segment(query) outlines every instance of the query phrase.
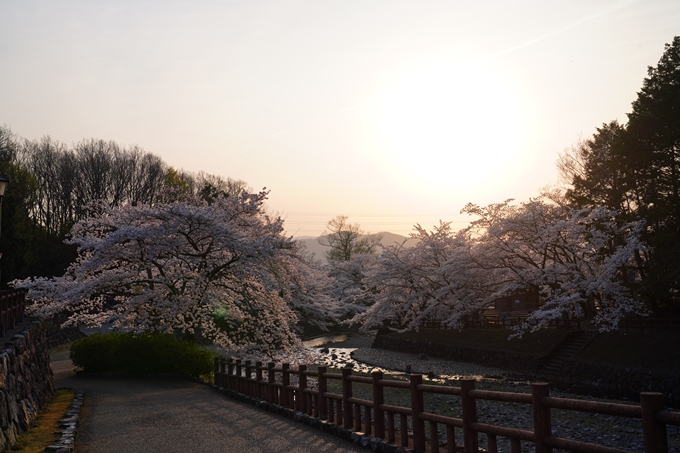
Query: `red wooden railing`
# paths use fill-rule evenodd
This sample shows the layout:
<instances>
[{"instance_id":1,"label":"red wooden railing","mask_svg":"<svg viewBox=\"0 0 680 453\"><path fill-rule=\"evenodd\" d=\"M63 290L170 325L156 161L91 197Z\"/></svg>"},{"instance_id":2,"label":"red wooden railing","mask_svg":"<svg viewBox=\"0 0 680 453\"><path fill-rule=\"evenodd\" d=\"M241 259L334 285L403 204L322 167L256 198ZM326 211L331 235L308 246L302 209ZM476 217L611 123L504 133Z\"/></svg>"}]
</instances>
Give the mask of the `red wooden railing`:
<instances>
[{"instance_id":1,"label":"red wooden railing","mask_svg":"<svg viewBox=\"0 0 680 453\"><path fill-rule=\"evenodd\" d=\"M25 304L26 290L5 290L0 292L0 336L4 336L7 331L15 327L16 324L23 321Z\"/></svg>"},{"instance_id":2,"label":"red wooden railing","mask_svg":"<svg viewBox=\"0 0 680 453\"><path fill-rule=\"evenodd\" d=\"M525 324L529 326L534 326L538 325L537 321L529 321L526 316L509 316L505 317L491 316L484 316L479 319L473 319L465 321L465 327L479 329L511 329L517 326ZM565 319L559 318L550 320L546 327L551 328L562 328L574 330L581 330L579 318ZM457 330L457 328L450 327L438 321L426 321L421 324L421 327L446 330Z\"/></svg>"},{"instance_id":3,"label":"red wooden railing","mask_svg":"<svg viewBox=\"0 0 680 453\"><path fill-rule=\"evenodd\" d=\"M306 364L292 370L287 363L277 368L272 362L265 366L260 362L226 359L215 359L215 384L223 388L339 425L358 433L394 444L398 436L400 444L419 453L428 451L438 453L444 440L447 453L456 452L456 428L462 431L465 453L478 453L478 434L486 434L489 453L497 453L497 437L509 438L512 453L520 453L522 441L534 443L536 453L551 453L553 448L584 453L631 453L617 448L553 436L551 426L551 409L586 412L641 419L645 453L668 453L667 425L680 426L680 412L664 410L662 393L640 393L640 406L551 397L547 383L533 383L532 394L477 390L473 379L461 380L460 387L422 384L422 375L410 375L410 381L384 379L383 372L374 371L370 377L353 375L351 369L345 368L339 373L328 373L326 367L318 367L318 371L308 371ZM533 431L477 422L476 400L500 401L531 405L533 415ZM451 395L461 397L462 413L460 418L446 416L425 412L424 394ZM401 389L410 393L410 408L385 404L384 392L386 388ZM353 383L369 384L372 388L372 400L353 397ZM342 394L328 392L328 380L341 381ZM446 436L440 439L438 425L445 425ZM308 381L310 377L316 380L315 388L310 388ZM291 385L291 375L297 376L297 385ZM409 445L409 419L413 437ZM429 437L425 429L426 421L429 425ZM398 415L399 427L395 423Z\"/></svg>"}]
</instances>

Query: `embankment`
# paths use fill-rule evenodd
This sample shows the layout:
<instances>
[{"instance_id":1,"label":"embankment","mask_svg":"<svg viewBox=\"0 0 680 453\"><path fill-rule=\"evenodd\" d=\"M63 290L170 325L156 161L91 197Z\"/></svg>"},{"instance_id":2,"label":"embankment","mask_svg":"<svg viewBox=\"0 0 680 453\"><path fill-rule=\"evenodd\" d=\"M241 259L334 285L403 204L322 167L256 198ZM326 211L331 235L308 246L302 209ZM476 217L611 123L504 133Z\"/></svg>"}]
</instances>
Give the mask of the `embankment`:
<instances>
[{"instance_id":1,"label":"embankment","mask_svg":"<svg viewBox=\"0 0 680 453\"><path fill-rule=\"evenodd\" d=\"M55 389L44 329L39 322L30 322L21 326L3 339L5 343L0 352L0 451L7 451L16 440L19 434L27 430L30 424L37 415L44 404L48 402L54 393Z\"/></svg>"},{"instance_id":2,"label":"embankment","mask_svg":"<svg viewBox=\"0 0 680 453\"><path fill-rule=\"evenodd\" d=\"M382 330L378 333L372 347L414 354L425 354L430 357L474 363L501 368L530 379L546 380L557 387L566 390L601 397L637 399L640 392L652 391L664 393L667 405L680 408L680 361L668 353L680 350L680 346L673 338L646 336L643 344L638 338L629 340L633 344L638 344L641 350L638 355L634 355L634 347L623 342L620 336L603 334L575 356L566 362L559 377L553 378L537 375L538 366L553 352L570 332L552 330L533 337L524 338L518 343L513 344L514 340L507 340L507 333L489 330L439 331L424 329L419 332L396 333ZM666 351L665 355L659 355L659 351Z\"/></svg>"}]
</instances>

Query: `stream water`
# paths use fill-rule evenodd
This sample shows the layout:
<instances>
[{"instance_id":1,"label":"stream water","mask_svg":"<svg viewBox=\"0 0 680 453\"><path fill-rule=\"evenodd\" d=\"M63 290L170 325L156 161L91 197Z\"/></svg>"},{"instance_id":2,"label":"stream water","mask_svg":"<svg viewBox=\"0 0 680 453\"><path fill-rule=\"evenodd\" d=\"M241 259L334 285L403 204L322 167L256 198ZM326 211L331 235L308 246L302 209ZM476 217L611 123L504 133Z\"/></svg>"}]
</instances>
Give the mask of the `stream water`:
<instances>
[{"instance_id":1,"label":"stream water","mask_svg":"<svg viewBox=\"0 0 680 453\"><path fill-rule=\"evenodd\" d=\"M343 342L350 339L358 336L358 334L332 334L328 333L330 334L319 337L304 341L303 342L304 345L309 348L316 348L321 346L330 344Z\"/></svg>"},{"instance_id":2,"label":"stream water","mask_svg":"<svg viewBox=\"0 0 680 453\"><path fill-rule=\"evenodd\" d=\"M330 334L309 340L303 342L306 347L315 351L318 356L317 364L331 368L340 369L346 367L350 367L356 372L369 373L375 370L381 371L385 374L394 376L405 375L403 371L399 371L382 368L367 364L353 359L351 355L358 347L333 347L334 343L340 346L350 345L353 346L370 347L372 343L372 338L366 337L362 337L356 333L344 333L342 334Z\"/></svg>"},{"instance_id":3,"label":"stream water","mask_svg":"<svg viewBox=\"0 0 680 453\"><path fill-rule=\"evenodd\" d=\"M424 379L433 382L443 383L453 381L459 381L462 377L474 378L478 380L491 381L507 380L507 372L496 368L477 364L439 360L430 358L421 359L411 354L401 354L393 351L373 350L368 354L365 348L370 348L373 341L372 337L347 334L330 334L326 336L304 342L305 346L314 351L317 364L337 369L351 367L355 372L368 373L374 370L382 371L386 375L399 378L408 379L410 373L423 374ZM363 362L352 357L352 353L361 347L362 351L358 355L363 358L374 357L371 362L384 365L381 367Z\"/></svg>"}]
</instances>

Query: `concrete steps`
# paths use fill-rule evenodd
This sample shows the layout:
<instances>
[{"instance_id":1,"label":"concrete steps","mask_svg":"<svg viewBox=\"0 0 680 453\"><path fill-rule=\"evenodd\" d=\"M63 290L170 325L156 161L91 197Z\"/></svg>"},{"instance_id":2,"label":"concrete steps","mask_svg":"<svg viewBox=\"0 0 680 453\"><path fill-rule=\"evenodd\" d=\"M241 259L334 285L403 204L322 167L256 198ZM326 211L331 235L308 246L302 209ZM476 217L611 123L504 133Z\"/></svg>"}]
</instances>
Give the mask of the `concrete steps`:
<instances>
[{"instance_id":1,"label":"concrete steps","mask_svg":"<svg viewBox=\"0 0 680 453\"><path fill-rule=\"evenodd\" d=\"M538 374L548 377L559 377L565 364L579 352L598 335L598 331L579 331L558 347L553 356L548 359L538 370Z\"/></svg>"}]
</instances>

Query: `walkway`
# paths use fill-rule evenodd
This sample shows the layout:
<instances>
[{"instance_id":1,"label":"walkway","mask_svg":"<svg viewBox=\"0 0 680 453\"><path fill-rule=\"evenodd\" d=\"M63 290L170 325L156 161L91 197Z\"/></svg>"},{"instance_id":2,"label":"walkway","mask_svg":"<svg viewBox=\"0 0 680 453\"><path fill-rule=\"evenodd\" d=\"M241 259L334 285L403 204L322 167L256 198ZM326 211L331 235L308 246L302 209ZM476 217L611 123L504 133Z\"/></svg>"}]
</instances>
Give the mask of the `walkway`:
<instances>
[{"instance_id":1,"label":"walkway","mask_svg":"<svg viewBox=\"0 0 680 453\"><path fill-rule=\"evenodd\" d=\"M71 362L65 357L66 353L52 359L57 387L76 387L85 389L86 403L81 415L76 448L77 453L154 453L158 452L171 453L276 452L310 453L315 452L329 453L362 452L367 451L347 441L285 418L233 400L201 384L182 379L120 379L97 377L77 377L73 375Z\"/></svg>"}]
</instances>

